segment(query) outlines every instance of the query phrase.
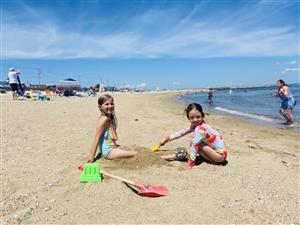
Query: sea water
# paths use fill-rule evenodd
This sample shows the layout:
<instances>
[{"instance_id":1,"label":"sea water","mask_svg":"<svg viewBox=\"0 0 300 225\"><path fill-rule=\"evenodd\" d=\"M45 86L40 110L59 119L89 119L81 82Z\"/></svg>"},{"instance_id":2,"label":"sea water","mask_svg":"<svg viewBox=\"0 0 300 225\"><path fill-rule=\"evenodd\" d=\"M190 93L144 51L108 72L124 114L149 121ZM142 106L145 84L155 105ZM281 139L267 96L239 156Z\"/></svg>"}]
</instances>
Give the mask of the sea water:
<instances>
[{"instance_id":1,"label":"sea water","mask_svg":"<svg viewBox=\"0 0 300 225\"><path fill-rule=\"evenodd\" d=\"M201 104L205 111L228 115L236 116L241 118L250 122L274 126L282 126L285 121L278 112L281 105L281 100L273 95L277 90L277 86L271 87L249 88L244 88L228 90L214 90L212 103L209 103L208 98L208 92L193 93L181 96L178 100L187 104L194 102ZM300 84L289 85L289 90L293 93L296 99L297 103L293 110L294 121L298 123L298 131L300 124Z\"/></svg>"}]
</instances>

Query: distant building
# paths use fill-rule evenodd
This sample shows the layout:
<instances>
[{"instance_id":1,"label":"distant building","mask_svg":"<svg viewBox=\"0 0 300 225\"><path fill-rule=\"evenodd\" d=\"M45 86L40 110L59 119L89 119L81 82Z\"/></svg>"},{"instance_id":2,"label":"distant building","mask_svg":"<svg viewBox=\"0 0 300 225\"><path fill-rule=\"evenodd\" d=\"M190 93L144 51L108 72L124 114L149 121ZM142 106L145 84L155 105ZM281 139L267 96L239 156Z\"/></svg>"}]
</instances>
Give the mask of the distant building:
<instances>
[{"instance_id":1,"label":"distant building","mask_svg":"<svg viewBox=\"0 0 300 225\"><path fill-rule=\"evenodd\" d=\"M117 91L117 88L113 86L105 86L104 89L105 92L112 92Z\"/></svg>"},{"instance_id":2,"label":"distant building","mask_svg":"<svg viewBox=\"0 0 300 225\"><path fill-rule=\"evenodd\" d=\"M48 86L44 84L30 84L29 88L31 89L38 90L45 90Z\"/></svg>"},{"instance_id":3,"label":"distant building","mask_svg":"<svg viewBox=\"0 0 300 225\"><path fill-rule=\"evenodd\" d=\"M123 87L125 88L120 88L120 91L123 92L133 92L133 89L129 87Z\"/></svg>"}]
</instances>

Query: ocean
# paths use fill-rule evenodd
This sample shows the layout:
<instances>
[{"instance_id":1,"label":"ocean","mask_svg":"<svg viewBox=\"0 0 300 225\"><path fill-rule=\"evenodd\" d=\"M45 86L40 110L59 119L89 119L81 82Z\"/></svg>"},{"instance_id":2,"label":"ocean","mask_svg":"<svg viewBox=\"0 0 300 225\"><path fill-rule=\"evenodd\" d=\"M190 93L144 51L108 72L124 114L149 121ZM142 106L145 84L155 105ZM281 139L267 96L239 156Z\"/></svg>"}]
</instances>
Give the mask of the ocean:
<instances>
[{"instance_id":1,"label":"ocean","mask_svg":"<svg viewBox=\"0 0 300 225\"><path fill-rule=\"evenodd\" d=\"M194 102L201 104L205 111L225 115L230 115L235 116L252 123L274 126L279 127L284 127L285 120L282 118L278 112L282 101L271 94L277 90L276 86L271 87L249 88L232 89L232 91L226 90L215 90L213 94L213 103L208 102L208 92L193 93L180 96L177 100L186 104ZM300 121L300 84L294 84L288 86L296 98L297 103L293 111L294 120L298 123L298 128L295 129L299 131Z\"/></svg>"}]
</instances>

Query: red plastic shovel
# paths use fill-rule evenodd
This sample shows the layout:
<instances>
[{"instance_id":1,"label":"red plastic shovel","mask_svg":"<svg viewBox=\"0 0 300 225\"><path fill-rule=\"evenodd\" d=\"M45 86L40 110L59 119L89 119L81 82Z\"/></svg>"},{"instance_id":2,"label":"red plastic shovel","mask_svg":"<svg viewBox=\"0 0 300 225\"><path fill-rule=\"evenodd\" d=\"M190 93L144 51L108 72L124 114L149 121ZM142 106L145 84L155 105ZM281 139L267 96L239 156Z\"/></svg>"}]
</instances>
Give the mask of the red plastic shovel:
<instances>
[{"instance_id":1,"label":"red plastic shovel","mask_svg":"<svg viewBox=\"0 0 300 225\"><path fill-rule=\"evenodd\" d=\"M156 197L165 196L169 194L169 192L167 188L163 186L154 186L148 185L150 186L146 186L143 184L137 183L133 181L117 176L106 172L101 170L101 172L102 174L112 178L117 179L124 182L125 183L131 185L135 187L139 190L137 194L141 196L150 197ZM83 170L83 166L78 166L79 171L80 170Z\"/></svg>"},{"instance_id":2,"label":"red plastic shovel","mask_svg":"<svg viewBox=\"0 0 300 225\"><path fill-rule=\"evenodd\" d=\"M150 186L152 185L146 186L144 185L118 176L102 171L103 174L109 177L117 179L122 181L127 184L129 184L137 188L138 188L139 192L137 194L141 196L152 197L156 197L165 196L169 194L169 192L166 187L162 186Z\"/></svg>"}]
</instances>

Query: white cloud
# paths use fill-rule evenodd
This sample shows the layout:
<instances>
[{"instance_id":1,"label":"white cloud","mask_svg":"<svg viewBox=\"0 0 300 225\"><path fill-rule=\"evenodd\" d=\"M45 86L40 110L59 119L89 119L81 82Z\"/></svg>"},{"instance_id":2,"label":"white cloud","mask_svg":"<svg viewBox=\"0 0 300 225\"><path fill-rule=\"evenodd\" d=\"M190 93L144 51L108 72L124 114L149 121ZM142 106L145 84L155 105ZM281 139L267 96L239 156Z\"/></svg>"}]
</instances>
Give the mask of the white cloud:
<instances>
[{"instance_id":1,"label":"white cloud","mask_svg":"<svg viewBox=\"0 0 300 225\"><path fill-rule=\"evenodd\" d=\"M300 68L288 68L284 69L281 73L281 74L285 74L293 72L298 72L299 73L300 72Z\"/></svg>"},{"instance_id":2,"label":"white cloud","mask_svg":"<svg viewBox=\"0 0 300 225\"><path fill-rule=\"evenodd\" d=\"M277 61L276 64L277 65L290 65L297 64L297 61L295 60L293 60L288 62L284 61L286 62L281 62Z\"/></svg>"},{"instance_id":3,"label":"white cloud","mask_svg":"<svg viewBox=\"0 0 300 225\"><path fill-rule=\"evenodd\" d=\"M285 3L274 4L274 12L269 10L270 4L262 2L252 6L251 10L246 6L229 15L221 18L217 12L201 17L206 3L197 4L186 16L177 16L179 10L153 10L128 18L126 29L118 29L113 32L93 34L76 30L64 29L63 25L58 23L45 12L37 12L32 8L25 5L27 14L38 22L28 24L24 23L20 24L10 16L7 20L2 22L2 30L3 43L2 58L7 59L29 59L33 58L44 59L94 58L154 58L167 57L190 58L228 57L243 56L283 56L298 55L299 38L294 26L290 25L283 26L256 26L265 18L273 18ZM158 32L153 32L153 26L157 28ZM80 22L75 27L81 27ZM150 22L155 18L156 23ZM245 31L245 27L252 28ZM290 61L292 65L297 61ZM4 15L10 15L7 11ZM264 15L263 19L258 15Z\"/></svg>"}]
</instances>

